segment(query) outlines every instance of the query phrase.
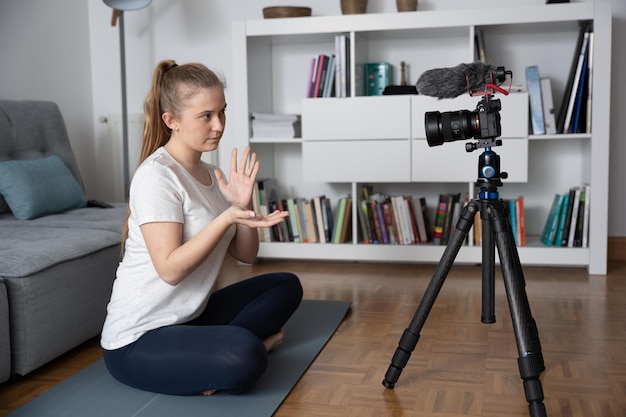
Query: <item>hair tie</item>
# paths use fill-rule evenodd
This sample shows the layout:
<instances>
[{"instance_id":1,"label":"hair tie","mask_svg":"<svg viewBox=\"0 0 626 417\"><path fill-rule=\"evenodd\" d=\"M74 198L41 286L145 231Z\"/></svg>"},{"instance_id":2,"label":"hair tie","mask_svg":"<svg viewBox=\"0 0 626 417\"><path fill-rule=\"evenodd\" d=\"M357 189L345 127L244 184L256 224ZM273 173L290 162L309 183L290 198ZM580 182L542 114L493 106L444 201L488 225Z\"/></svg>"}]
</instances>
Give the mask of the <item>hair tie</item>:
<instances>
[{"instance_id":1,"label":"hair tie","mask_svg":"<svg viewBox=\"0 0 626 417\"><path fill-rule=\"evenodd\" d=\"M170 70L178 66L179 65L175 63L165 69L164 72L164 74L168 72Z\"/></svg>"}]
</instances>

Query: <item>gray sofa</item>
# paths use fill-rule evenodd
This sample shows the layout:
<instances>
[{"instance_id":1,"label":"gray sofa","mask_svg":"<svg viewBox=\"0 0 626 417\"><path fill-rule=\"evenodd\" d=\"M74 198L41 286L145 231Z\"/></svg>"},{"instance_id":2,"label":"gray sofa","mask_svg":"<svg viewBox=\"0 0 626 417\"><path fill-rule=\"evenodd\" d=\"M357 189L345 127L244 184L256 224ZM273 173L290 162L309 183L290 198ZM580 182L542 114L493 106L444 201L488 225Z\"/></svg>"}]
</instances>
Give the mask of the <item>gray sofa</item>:
<instances>
[{"instance_id":1,"label":"gray sofa","mask_svg":"<svg viewBox=\"0 0 626 417\"><path fill-rule=\"evenodd\" d=\"M120 255L120 237L127 210L126 205L118 203L109 208L93 207L84 195L83 184L60 111L56 103L39 101L0 101L0 383L12 375L23 376L100 333Z\"/></svg>"}]
</instances>

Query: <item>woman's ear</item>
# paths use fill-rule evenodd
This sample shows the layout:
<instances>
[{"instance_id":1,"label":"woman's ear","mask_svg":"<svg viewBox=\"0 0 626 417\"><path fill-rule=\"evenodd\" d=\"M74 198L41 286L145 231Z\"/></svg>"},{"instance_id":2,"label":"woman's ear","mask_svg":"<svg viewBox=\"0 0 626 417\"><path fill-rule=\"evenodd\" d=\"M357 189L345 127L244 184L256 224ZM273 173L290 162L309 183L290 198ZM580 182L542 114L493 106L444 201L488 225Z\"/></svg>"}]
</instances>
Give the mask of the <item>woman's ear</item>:
<instances>
[{"instance_id":1,"label":"woman's ear","mask_svg":"<svg viewBox=\"0 0 626 417\"><path fill-rule=\"evenodd\" d=\"M166 126L172 130L177 130L177 122L175 116L173 115L169 112L164 112L161 117Z\"/></svg>"}]
</instances>

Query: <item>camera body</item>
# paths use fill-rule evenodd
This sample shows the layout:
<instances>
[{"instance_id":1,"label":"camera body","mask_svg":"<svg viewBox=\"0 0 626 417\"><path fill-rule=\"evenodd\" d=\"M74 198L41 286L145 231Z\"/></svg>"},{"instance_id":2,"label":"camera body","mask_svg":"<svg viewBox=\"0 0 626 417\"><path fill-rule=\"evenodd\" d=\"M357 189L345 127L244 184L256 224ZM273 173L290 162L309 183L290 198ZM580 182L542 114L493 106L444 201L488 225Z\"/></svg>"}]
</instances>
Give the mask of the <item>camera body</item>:
<instances>
[{"instance_id":1,"label":"camera body","mask_svg":"<svg viewBox=\"0 0 626 417\"><path fill-rule=\"evenodd\" d=\"M474 111L464 110L445 112L434 111L425 113L425 124L426 136L429 146L439 146L446 142L450 142L458 140L464 140L473 138L478 139L492 139L501 136L501 119L500 114L501 104L499 99L494 99L493 96L488 94L483 97Z\"/></svg>"}]
</instances>

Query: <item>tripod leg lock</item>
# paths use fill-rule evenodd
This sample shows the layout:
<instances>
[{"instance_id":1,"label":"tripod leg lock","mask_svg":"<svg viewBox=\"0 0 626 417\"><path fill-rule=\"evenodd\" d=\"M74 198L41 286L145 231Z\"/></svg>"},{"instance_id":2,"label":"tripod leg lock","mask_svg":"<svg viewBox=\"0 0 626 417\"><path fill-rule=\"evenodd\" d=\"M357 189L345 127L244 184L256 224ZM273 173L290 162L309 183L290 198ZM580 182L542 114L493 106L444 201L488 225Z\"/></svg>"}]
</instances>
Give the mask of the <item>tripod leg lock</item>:
<instances>
[{"instance_id":1,"label":"tripod leg lock","mask_svg":"<svg viewBox=\"0 0 626 417\"><path fill-rule=\"evenodd\" d=\"M541 383L539 377L543 367L543 362L540 357L533 355L530 355L518 358L518 365L521 377L523 380L523 385L526 398L529 404L529 410L532 417L541 417L546 416L545 406L543 405L544 395Z\"/></svg>"},{"instance_id":2,"label":"tripod leg lock","mask_svg":"<svg viewBox=\"0 0 626 417\"><path fill-rule=\"evenodd\" d=\"M397 348L393 356L383 381L384 386L389 389L393 389L402 371L406 365L421 335L412 333L407 327L404 332L400 340Z\"/></svg>"},{"instance_id":3,"label":"tripod leg lock","mask_svg":"<svg viewBox=\"0 0 626 417\"><path fill-rule=\"evenodd\" d=\"M419 339L419 334L413 334L409 329L405 329L405 330L399 342L398 347L392 359L392 364L398 368L403 369L406 365Z\"/></svg>"}]
</instances>

